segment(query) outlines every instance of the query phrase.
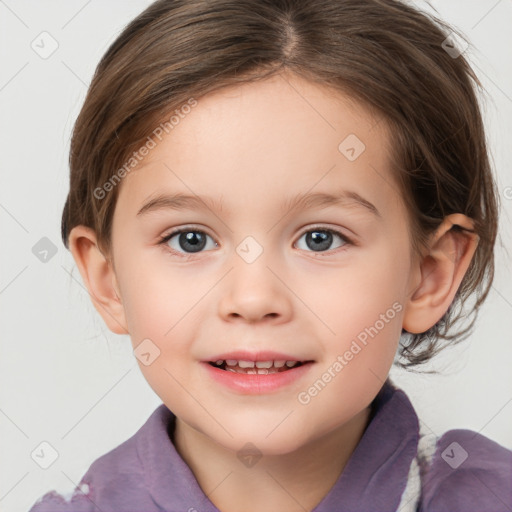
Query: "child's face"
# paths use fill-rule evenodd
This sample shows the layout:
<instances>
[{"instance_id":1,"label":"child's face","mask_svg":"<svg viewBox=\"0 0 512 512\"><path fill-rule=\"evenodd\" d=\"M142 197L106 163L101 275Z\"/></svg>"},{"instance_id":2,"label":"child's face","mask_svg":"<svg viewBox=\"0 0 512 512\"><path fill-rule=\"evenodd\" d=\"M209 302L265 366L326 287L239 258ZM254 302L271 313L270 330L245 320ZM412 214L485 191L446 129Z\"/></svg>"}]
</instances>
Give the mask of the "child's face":
<instances>
[{"instance_id":1,"label":"child's face","mask_svg":"<svg viewBox=\"0 0 512 512\"><path fill-rule=\"evenodd\" d=\"M204 97L122 182L113 222L113 253L118 291L124 307L124 321L135 347L147 338L161 353L150 365L138 363L149 384L181 421L225 446L237 451L249 440L264 453L286 453L345 425L348 421L362 415L383 384L394 359L402 329L403 306L412 287L411 247L406 211L390 167L384 123L347 99L289 75L226 90ZM274 389L236 389L213 378L213 372L241 381L255 378L215 369L206 362L232 351L276 351L298 361L314 361L301 369L289 370L290 381ZM142 207L157 196L176 194L207 197L223 207L192 205L186 208L153 207L138 215ZM296 195L321 193L347 197L337 204L288 206ZM158 242L178 227L186 232L163 244ZM322 229L338 231L354 243L348 242L333 233L317 232ZM354 193L373 205L359 203ZM260 375L262 382L275 376Z\"/></svg>"}]
</instances>

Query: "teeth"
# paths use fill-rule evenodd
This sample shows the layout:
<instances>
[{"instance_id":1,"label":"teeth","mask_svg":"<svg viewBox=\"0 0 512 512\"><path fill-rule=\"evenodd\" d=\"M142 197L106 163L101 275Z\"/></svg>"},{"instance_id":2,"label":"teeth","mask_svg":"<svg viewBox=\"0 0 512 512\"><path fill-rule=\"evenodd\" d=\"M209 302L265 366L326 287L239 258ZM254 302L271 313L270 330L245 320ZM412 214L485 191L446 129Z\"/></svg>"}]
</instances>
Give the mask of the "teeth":
<instances>
[{"instance_id":1,"label":"teeth","mask_svg":"<svg viewBox=\"0 0 512 512\"><path fill-rule=\"evenodd\" d=\"M256 367L259 368L263 368L267 369L273 366L273 361L259 361L257 362L256 363Z\"/></svg>"},{"instance_id":2,"label":"teeth","mask_svg":"<svg viewBox=\"0 0 512 512\"><path fill-rule=\"evenodd\" d=\"M257 361L239 360L219 360L214 363L218 366L222 366L223 363L227 364L225 370L237 372L236 370L228 367L235 367L237 366L241 369L247 370L243 373L256 374L263 374L274 373L268 369L278 369L283 367L292 368L300 362L290 360L286 361L282 360Z\"/></svg>"}]
</instances>

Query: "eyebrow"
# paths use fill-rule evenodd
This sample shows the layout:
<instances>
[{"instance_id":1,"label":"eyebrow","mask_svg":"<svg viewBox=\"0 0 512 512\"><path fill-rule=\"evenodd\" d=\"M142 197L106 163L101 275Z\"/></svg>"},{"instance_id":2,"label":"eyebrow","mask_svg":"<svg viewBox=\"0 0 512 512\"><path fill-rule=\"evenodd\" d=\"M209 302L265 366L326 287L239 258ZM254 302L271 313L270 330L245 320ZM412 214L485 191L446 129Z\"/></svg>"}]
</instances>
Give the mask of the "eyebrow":
<instances>
[{"instance_id":1,"label":"eyebrow","mask_svg":"<svg viewBox=\"0 0 512 512\"><path fill-rule=\"evenodd\" d=\"M309 209L317 207L336 206L338 205L343 206L347 203L353 202L355 206L359 206L363 207L377 217L382 217L377 208L370 202L354 191L342 191L338 194L320 193L301 193L285 201L283 205L283 211L287 212L301 208L305 209ZM139 216L154 211L165 209L181 210L182 209L202 209L206 208L221 211L223 206L222 201L218 201L212 198L204 196L177 193L175 194L160 194L147 201L140 209L136 215Z\"/></svg>"}]
</instances>

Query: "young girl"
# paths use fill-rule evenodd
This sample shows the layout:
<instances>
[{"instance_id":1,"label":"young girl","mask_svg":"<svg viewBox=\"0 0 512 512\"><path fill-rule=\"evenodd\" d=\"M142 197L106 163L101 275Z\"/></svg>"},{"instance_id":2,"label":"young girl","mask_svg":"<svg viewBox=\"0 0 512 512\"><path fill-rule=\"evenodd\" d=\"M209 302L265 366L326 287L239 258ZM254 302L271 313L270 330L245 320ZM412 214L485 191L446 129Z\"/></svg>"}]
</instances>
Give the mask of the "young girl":
<instances>
[{"instance_id":1,"label":"young girl","mask_svg":"<svg viewBox=\"0 0 512 512\"><path fill-rule=\"evenodd\" d=\"M129 334L142 373L163 402L135 435L93 463L69 500L51 491L34 504L30 512L101 512L410 511L512 511L512 452L483 436L468 430L451 430L439 438L425 435L408 397L387 378L394 362L408 368L426 362L446 346L466 337L492 282L497 220L496 196L475 87L480 85L445 24L395 0L158 0L131 22L108 50L97 69L72 135L70 191L62 217L62 234L100 315L114 333ZM475 303L469 320L460 311L472 299Z\"/></svg>"}]
</instances>

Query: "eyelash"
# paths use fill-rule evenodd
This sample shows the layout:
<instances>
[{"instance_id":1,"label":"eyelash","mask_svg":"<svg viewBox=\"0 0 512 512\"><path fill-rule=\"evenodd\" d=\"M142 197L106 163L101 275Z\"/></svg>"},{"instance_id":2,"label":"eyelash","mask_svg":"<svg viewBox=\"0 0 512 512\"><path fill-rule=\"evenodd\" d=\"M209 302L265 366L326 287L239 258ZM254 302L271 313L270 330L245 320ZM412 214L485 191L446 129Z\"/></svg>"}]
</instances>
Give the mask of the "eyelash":
<instances>
[{"instance_id":1,"label":"eyelash","mask_svg":"<svg viewBox=\"0 0 512 512\"><path fill-rule=\"evenodd\" d=\"M317 255L320 257L324 257L323 253L332 254L334 250L337 252L345 250L347 245L357 245L353 240L340 232L339 231L321 226L314 226L301 233L298 239L302 238L306 234L312 232L327 232L338 236L344 243L344 245L333 250L319 251L320 252L310 251L306 251ZM164 245L175 236L184 233L193 232L202 234L208 236L213 239L209 234L202 230L194 227L187 227L183 228L180 228L160 238L157 245ZM176 251L167 246L165 249L170 251L175 256L191 259L195 254L199 254L205 251L200 251L197 253L184 253Z\"/></svg>"}]
</instances>

